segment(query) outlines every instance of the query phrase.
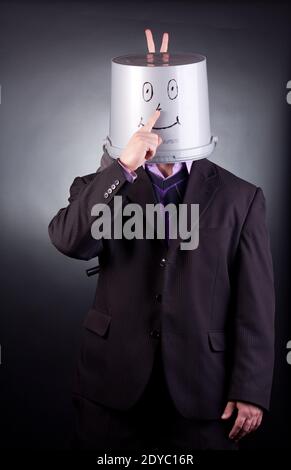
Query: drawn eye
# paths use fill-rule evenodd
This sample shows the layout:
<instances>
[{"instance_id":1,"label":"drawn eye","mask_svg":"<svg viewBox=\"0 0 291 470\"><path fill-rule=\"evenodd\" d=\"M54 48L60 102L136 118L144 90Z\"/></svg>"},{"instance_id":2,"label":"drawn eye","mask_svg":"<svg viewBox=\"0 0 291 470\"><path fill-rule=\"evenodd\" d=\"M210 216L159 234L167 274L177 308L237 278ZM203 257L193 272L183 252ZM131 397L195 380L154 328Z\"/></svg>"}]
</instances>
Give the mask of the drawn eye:
<instances>
[{"instance_id":1,"label":"drawn eye","mask_svg":"<svg viewBox=\"0 0 291 470\"><path fill-rule=\"evenodd\" d=\"M168 87L167 88L168 95L171 100L174 100L178 95L178 87L177 83L175 79L171 79L168 83Z\"/></svg>"},{"instance_id":2,"label":"drawn eye","mask_svg":"<svg viewBox=\"0 0 291 470\"><path fill-rule=\"evenodd\" d=\"M145 82L143 85L143 99L147 102L151 100L153 96L153 87L151 83L149 82Z\"/></svg>"}]
</instances>

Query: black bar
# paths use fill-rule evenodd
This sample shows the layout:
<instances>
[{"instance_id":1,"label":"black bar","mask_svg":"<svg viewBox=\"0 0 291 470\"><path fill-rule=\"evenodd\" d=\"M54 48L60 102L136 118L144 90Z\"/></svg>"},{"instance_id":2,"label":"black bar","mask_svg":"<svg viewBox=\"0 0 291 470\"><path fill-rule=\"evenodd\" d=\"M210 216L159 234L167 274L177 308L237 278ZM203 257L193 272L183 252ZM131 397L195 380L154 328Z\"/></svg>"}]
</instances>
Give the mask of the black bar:
<instances>
[{"instance_id":1,"label":"black bar","mask_svg":"<svg viewBox=\"0 0 291 470\"><path fill-rule=\"evenodd\" d=\"M100 269L100 268L99 264L98 266L92 267L86 270L87 276L89 277L94 275L98 273L99 273Z\"/></svg>"}]
</instances>

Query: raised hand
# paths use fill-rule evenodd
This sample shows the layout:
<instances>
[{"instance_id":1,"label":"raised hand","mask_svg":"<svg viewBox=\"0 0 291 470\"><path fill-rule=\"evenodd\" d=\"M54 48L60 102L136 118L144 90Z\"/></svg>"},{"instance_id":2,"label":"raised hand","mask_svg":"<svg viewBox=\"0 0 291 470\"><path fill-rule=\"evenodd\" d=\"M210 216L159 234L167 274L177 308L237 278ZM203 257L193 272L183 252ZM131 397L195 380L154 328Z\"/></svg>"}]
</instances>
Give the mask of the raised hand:
<instances>
[{"instance_id":1,"label":"raised hand","mask_svg":"<svg viewBox=\"0 0 291 470\"><path fill-rule=\"evenodd\" d=\"M130 170L134 171L146 161L154 157L158 146L162 143L161 137L157 134L152 132L152 129L160 115L160 111L156 110L150 117L144 126L139 130L133 134L128 143L122 152L119 159L124 166Z\"/></svg>"}]
</instances>

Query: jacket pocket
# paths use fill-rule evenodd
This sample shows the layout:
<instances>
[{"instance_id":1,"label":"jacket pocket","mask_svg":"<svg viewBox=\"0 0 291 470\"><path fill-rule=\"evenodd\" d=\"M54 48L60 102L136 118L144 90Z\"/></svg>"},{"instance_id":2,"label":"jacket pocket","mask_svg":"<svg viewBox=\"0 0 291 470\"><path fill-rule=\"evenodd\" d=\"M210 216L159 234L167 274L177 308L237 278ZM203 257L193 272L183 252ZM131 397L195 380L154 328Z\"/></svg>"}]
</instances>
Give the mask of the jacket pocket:
<instances>
[{"instance_id":1,"label":"jacket pocket","mask_svg":"<svg viewBox=\"0 0 291 470\"><path fill-rule=\"evenodd\" d=\"M83 326L87 329L101 336L105 336L109 329L109 328L111 321L111 316L105 313L98 311L94 309L90 309L88 313L83 322Z\"/></svg>"},{"instance_id":2,"label":"jacket pocket","mask_svg":"<svg viewBox=\"0 0 291 470\"><path fill-rule=\"evenodd\" d=\"M211 330L213 331L208 331L208 337L209 343L211 350L216 352L223 351L226 349L226 335L225 331L221 330Z\"/></svg>"}]
</instances>

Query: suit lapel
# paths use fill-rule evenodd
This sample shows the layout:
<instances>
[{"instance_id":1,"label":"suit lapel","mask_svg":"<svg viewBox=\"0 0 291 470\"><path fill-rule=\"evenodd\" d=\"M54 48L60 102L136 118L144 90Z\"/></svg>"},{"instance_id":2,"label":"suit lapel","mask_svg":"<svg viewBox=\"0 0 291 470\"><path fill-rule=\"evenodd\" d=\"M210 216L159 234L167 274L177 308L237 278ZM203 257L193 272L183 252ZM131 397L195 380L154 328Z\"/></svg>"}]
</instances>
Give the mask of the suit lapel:
<instances>
[{"instance_id":1,"label":"suit lapel","mask_svg":"<svg viewBox=\"0 0 291 470\"><path fill-rule=\"evenodd\" d=\"M199 205L200 218L208 207L216 192L220 186L221 182L216 166L211 162L205 158L193 162L188 182L183 201L183 203L188 204L194 203Z\"/></svg>"},{"instance_id":2,"label":"suit lapel","mask_svg":"<svg viewBox=\"0 0 291 470\"><path fill-rule=\"evenodd\" d=\"M199 222L207 210L217 191L221 185L221 182L219 174L215 165L207 159L205 158L193 162L190 173L186 189L182 203L187 205L187 226L189 231L192 223L192 227L197 221L191 219L191 204L198 204L199 206ZM178 238L169 240L169 250L173 250L177 248L182 240L178 233Z\"/></svg>"}]
</instances>

